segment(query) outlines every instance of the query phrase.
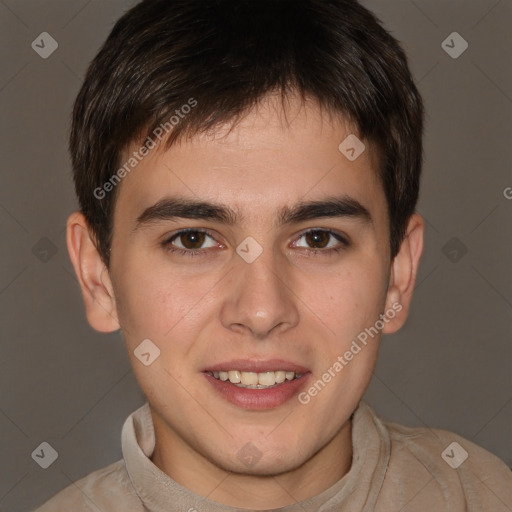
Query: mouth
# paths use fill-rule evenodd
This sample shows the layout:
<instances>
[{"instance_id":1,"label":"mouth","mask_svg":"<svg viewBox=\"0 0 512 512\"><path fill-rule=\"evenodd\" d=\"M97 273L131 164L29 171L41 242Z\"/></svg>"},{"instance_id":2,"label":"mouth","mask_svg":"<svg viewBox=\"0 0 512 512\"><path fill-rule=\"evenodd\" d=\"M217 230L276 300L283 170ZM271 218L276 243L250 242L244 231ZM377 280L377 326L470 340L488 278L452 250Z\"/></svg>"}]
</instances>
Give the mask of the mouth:
<instances>
[{"instance_id":1,"label":"mouth","mask_svg":"<svg viewBox=\"0 0 512 512\"><path fill-rule=\"evenodd\" d=\"M224 382L228 382L240 388L251 389L267 389L302 377L302 374L284 370L270 371L261 372L257 373L238 370L227 370L223 371L206 371L205 373L218 380Z\"/></svg>"},{"instance_id":2,"label":"mouth","mask_svg":"<svg viewBox=\"0 0 512 512\"><path fill-rule=\"evenodd\" d=\"M277 407L292 399L306 384L311 373L307 368L282 360L261 361L249 360L235 360L210 367L203 370L205 377L215 392L230 403L242 408L254 410L269 409Z\"/></svg>"}]
</instances>

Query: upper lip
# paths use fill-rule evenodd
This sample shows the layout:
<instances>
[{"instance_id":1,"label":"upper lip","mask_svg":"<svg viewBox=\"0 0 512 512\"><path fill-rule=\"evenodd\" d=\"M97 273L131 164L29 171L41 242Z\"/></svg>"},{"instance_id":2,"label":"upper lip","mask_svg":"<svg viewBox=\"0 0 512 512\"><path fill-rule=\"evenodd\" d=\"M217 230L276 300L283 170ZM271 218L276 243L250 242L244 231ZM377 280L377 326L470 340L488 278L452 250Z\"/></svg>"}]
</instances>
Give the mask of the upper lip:
<instances>
[{"instance_id":1,"label":"upper lip","mask_svg":"<svg viewBox=\"0 0 512 512\"><path fill-rule=\"evenodd\" d=\"M208 366L209 367L204 368L203 372L225 371L234 370L257 373L262 373L270 371L277 371L282 370L303 374L309 372L309 369L305 367L289 361L278 359L265 360L245 359L237 359L228 361Z\"/></svg>"}]
</instances>

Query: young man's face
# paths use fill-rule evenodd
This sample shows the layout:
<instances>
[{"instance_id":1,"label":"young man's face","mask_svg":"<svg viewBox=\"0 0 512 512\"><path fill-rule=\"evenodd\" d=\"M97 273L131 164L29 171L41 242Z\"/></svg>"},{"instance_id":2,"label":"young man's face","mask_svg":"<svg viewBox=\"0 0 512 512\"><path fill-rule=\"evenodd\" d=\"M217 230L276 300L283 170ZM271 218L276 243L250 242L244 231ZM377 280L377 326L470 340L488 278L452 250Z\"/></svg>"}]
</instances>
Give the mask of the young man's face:
<instances>
[{"instance_id":1,"label":"young man's face","mask_svg":"<svg viewBox=\"0 0 512 512\"><path fill-rule=\"evenodd\" d=\"M332 453L339 460L343 451L350 456L350 417L368 384L376 361L379 337L373 333L381 314L394 309L393 319L386 318L384 332L393 332L403 324L408 296L404 298L390 260L387 206L383 188L377 176L376 161L369 146L352 162L337 148L351 132L350 128L329 118L312 104L303 109L294 99L285 118L278 101L269 100L250 113L230 131L218 127L212 135L199 135L175 145L165 152L152 151L121 183L116 204L110 270L112 312L122 329L136 376L152 408L157 438L156 455L171 475L179 473L179 464L215 466L237 473L277 475L323 457L325 471L329 473ZM249 390L210 375L215 371L235 372L229 375L236 381L239 372L275 372L260 378L272 386ZM147 367L133 353L146 338L159 348L161 354ZM208 203L218 210L196 207L175 216L174 201ZM301 378L278 384L286 371L302 374ZM352 344L366 328L373 334L363 343ZM158 454L173 452L172 461ZM240 375L251 383L255 375ZM307 392L319 379L324 383Z\"/></svg>"}]
</instances>

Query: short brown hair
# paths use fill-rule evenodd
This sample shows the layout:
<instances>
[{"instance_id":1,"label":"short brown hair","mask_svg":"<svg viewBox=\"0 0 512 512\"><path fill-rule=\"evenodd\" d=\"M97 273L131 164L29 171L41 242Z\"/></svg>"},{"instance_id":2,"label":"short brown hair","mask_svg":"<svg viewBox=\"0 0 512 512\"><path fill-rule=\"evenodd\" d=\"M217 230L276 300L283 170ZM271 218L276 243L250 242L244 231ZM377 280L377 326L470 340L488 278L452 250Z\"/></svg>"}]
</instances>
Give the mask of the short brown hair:
<instances>
[{"instance_id":1,"label":"short brown hair","mask_svg":"<svg viewBox=\"0 0 512 512\"><path fill-rule=\"evenodd\" d=\"M81 208L95 236L98 250L108 266L116 189L99 199L94 192L113 177L120 164L121 153L136 140L148 140L149 135L193 97L196 106L174 126L165 142L168 146L185 134L192 135L224 122L235 121L266 95L278 91L284 96L297 91L302 98L312 98L331 113L342 115L358 129L358 136L376 145L380 159L379 172L386 196L390 220L390 249L392 257L396 255L403 239L408 221L416 207L422 163L423 103L410 72L404 51L373 14L354 0L144 0L123 15L117 22L103 46L90 65L74 106L70 139L70 147L76 190Z\"/></svg>"}]
</instances>

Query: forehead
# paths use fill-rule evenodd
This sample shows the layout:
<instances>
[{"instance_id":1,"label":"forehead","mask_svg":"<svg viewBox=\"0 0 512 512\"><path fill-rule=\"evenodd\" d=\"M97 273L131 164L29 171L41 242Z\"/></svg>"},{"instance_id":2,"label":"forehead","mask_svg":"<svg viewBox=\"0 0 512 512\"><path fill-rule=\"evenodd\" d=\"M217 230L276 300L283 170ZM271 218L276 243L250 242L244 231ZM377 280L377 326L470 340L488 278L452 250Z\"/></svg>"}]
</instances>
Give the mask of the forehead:
<instances>
[{"instance_id":1,"label":"forehead","mask_svg":"<svg viewBox=\"0 0 512 512\"><path fill-rule=\"evenodd\" d=\"M149 152L121 182L118 198L119 207L140 210L168 195L180 195L184 197L221 202L242 210L250 209L258 216L262 206L278 208L302 200L320 199L326 195L341 194L356 196L371 202L382 198L383 193L378 176L378 160L375 148L366 141L360 140L354 127L338 116L329 115L314 102L304 103L292 98L285 104L277 97L269 97L248 112L237 122L214 126L210 131L179 139L170 148L158 147ZM133 145L123 158L128 158L139 146ZM354 151L360 155L353 160Z\"/></svg>"}]
</instances>

